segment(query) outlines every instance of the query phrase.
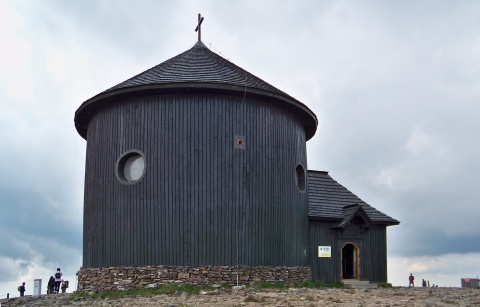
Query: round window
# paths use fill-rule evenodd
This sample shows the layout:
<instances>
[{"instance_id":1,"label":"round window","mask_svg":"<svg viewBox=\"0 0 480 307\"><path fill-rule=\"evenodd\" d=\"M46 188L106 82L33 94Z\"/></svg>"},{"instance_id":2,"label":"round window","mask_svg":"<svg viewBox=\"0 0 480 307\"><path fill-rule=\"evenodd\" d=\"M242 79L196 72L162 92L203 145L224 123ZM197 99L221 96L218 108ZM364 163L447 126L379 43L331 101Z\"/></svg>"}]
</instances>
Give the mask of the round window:
<instances>
[{"instance_id":1,"label":"round window","mask_svg":"<svg viewBox=\"0 0 480 307\"><path fill-rule=\"evenodd\" d=\"M130 151L126 153L117 161L116 174L119 181L126 184L130 184L138 182L144 176L146 168L145 165L145 159L143 153L136 151Z\"/></svg>"},{"instance_id":2,"label":"round window","mask_svg":"<svg viewBox=\"0 0 480 307\"><path fill-rule=\"evenodd\" d=\"M300 191L304 192L306 187L306 183L305 172L303 167L300 163L298 166L297 164L296 171L297 187L298 187Z\"/></svg>"}]
</instances>

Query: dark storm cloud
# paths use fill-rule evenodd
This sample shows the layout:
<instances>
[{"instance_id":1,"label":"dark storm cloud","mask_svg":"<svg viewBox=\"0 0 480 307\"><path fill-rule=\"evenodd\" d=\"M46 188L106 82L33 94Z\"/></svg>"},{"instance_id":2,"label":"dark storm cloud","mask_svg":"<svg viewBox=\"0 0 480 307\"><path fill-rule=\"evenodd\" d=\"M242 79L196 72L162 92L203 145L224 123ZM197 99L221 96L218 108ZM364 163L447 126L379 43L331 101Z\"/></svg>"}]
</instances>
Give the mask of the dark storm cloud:
<instances>
[{"instance_id":1,"label":"dark storm cloud","mask_svg":"<svg viewBox=\"0 0 480 307\"><path fill-rule=\"evenodd\" d=\"M475 234L459 235L448 235L440 230L432 231L420 225L411 230L404 231L404 236L400 238L402 243L396 245L390 248L393 254L400 256L440 256L444 254L459 253L459 254L476 253L480 250L480 240L479 236Z\"/></svg>"},{"instance_id":2,"label":"dark storm cloud","mask_svg":"<svg viewBox=\"0 0 480 307\"><path fill-rule=\"evenodd\" d=\"M0 238L0 244L3 248L4 246L1 256L14 259L26 259L32 256L31 252L23 242L23 234L24 232L19 229L22 229L14 225L5 225L4 227L2 222L2 227L0 227L0 230L3 235ZM9 229L15 229L16 233L9 231Z\"/></svg>"}]
</instances>

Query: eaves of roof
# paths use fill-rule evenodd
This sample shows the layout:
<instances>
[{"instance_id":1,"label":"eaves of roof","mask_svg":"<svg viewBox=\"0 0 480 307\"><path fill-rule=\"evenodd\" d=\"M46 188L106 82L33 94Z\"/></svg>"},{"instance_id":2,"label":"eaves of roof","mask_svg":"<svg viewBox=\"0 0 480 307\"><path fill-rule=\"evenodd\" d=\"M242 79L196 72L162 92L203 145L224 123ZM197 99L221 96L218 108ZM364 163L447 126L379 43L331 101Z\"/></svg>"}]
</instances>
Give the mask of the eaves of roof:
<instances>
[{"instance_id":1,"label":"eaves of roof","mask_svg":"<svg viewBox=\"0 0 480 307\"><path fill-rule=\"evenodd\" d=\"M383 213L366 203L346 188L333 179L327 172L319 171L314 171L308 170L309 214L309 219L313 220L332 221L340 221L344 219L344 209L349 206L358 204L368 216L375 225L399 225L399 221Z\"/></svg>"}]
</instances>

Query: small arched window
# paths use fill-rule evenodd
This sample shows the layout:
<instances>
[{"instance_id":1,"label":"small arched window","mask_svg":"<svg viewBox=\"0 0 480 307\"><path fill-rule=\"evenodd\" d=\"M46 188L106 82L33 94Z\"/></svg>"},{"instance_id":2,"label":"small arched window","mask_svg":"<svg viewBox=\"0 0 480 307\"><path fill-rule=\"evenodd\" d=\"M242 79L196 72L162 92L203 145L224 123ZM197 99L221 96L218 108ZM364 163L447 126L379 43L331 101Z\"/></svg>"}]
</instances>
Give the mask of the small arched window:
<instances>
[{"instance_id":1,"label":"small arched window","mask_svg":"<svg viewBox=\"0 0 480 307\"><path fill-rule=\"evenodd\" d=\"M305 171L302 165L300 164L298 164L296 168L296 178L297 186L300 191L304 192L306 188L306 180Z\"/></svg>"}]
</instances>

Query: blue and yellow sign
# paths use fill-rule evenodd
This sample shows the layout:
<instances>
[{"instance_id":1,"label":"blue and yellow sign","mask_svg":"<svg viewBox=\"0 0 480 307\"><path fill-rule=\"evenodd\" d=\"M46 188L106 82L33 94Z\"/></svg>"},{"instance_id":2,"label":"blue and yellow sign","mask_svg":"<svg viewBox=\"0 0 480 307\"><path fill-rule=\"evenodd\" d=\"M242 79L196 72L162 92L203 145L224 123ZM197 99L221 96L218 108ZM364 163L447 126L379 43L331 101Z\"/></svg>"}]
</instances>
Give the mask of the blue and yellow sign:
<instances>
[{"instance_id":1,"label":"blue and yellow sign","mask_svg":"<svg viewBox=\"0 0 480 307\"><path fill-rule=\"evenodd\" d=\"M318 246L318 257L331 257L331 246Z\"/></svg>"}]
</instances>

